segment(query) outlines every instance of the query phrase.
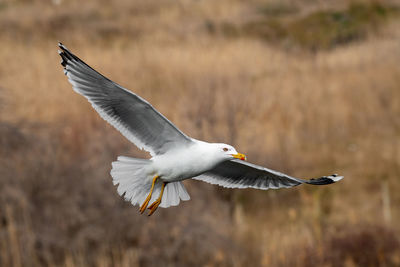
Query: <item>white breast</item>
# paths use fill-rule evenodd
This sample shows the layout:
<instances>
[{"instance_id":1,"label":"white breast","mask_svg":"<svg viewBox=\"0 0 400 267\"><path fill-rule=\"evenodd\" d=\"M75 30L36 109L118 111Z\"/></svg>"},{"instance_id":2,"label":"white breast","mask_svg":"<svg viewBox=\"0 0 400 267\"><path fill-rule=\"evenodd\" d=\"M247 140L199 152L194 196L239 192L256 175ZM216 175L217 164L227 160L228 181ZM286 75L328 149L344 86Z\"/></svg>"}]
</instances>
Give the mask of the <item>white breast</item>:
<instances>
[{"instance_id":1,"label":"white breast","mask_svg":"<svg viewBox=\"0 0 400 267\"><path fill-rule=\"evenodd\" d=\"M172 150L165 154L156 156L152 158L153 163L151 167L153 173L159 175L162 180L171 182L174 181L178 181L194 177L213 168L222 161L215 152L210 144L205 142L197 141L188 148Z\"/></svg>"}]
</instances>

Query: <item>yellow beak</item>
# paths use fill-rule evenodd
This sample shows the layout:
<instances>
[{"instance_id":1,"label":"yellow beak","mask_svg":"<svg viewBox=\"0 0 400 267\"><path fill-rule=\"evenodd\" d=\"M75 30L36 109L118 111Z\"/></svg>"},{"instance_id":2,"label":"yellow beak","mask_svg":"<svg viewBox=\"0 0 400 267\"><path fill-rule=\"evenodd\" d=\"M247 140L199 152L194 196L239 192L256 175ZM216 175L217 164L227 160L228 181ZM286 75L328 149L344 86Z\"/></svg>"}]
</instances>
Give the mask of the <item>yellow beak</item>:
<instances>
[{"instance_id":1,"label":"yellow beak","mask_svg":"<svg viewBox=\"0 0 400 267\"><path fill-rule=\"evenodd\" d=\"M246 160L247 159L245 155L240 153L236 153L238 154L232 154L233 157L241 160Z\"/></svg>"}]
</instances>

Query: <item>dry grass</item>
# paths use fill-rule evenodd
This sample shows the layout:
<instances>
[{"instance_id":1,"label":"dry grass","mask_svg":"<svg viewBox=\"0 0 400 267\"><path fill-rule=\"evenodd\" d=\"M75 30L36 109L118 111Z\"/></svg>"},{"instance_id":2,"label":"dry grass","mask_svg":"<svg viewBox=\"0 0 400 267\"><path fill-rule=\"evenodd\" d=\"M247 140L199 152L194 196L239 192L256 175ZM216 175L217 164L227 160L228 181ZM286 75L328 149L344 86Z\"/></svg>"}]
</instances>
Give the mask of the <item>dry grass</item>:
<instances>
[{"instance_id":1,"label":"dry grass","mask_svg":"<svg viewBox=\"0 0 400 267\"><path fill-rule=\"evenodd\" d=\"M122 1L87 3L67 1L57 5L36 1L6 1L0 8L0 214L0 266L157 266L161 264L177 266L378 266L400 266L399 228L400 206L400 95L400 22L397 17L382 25L379 33L372 29L364 40L323 51L290 50L246 35L232 36L210 33L209 26L227 23L244 23L260 15L260 9L270 15L271 8L286 19L332 8L326 1L287 1L262 3L258 1ZM113 129L102 121L85 100L73 92L62 72L55 46L58 40L63 41L69 48L102 73L144 97L189 135L210 141L229 142L248 155L249 160L299 177L312 177L336 172L347 176L342 182L328 187L302 187L280 191L226 190L194 181L186 182L192 200L174 208L162 210L150 218L144 217L117 195L109 177L110 162L118 155L148 155L137 151ZM340 1L344 9L352 1ZM284 4L296 7L286 12Z\"/></svg>"},{"instance_id":2,"label":"dry grass","mask_svg":"<svg viewBox=\"0 0 400 267\"><path fill-rule=\"evenodd\" d=\"M225 31L229 29L228 33L233 34L243 34L264 39L267 41L276 43L288 49L299 48L305 49L316 52L322 49L332 49L352 42L364 40L370 33L375 33L392 18L399 16L399 10L398 6L377 2L369 3L351 3L347 8L333 8L318 10L314 10L305 14L301 14L295 6L287 4L273 5L267 5L260 10L264 16L250 20L240 27L231 26L227 27L230 24L225 24Z\"/></svg>"}]
</instances>

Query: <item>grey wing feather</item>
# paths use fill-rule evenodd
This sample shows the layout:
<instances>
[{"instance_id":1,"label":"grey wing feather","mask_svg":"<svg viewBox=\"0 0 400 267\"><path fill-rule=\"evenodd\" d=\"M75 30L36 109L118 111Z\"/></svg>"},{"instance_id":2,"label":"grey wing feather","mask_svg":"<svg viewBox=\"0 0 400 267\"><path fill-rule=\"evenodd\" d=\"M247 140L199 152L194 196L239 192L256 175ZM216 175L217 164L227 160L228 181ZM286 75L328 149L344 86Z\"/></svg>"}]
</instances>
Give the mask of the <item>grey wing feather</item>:
<instances>
[{"instance_id":1,"label":"grey wing feather","mask_svg":"<svg viewBox=\"0 0 400 267\"><path fill-rule=\"evenodd\" d=\"M243 161L234 159L234 160L226 161L218 165L213 169L192 179L195 179L229 188L242 188L271 189L287 188L299 185L303 183L317 185L323 185L333 183L342 179L344 176L338 176L335 174L318 178L307 180L292 177L282 173L275 171L253 164Z\"/></svg>"},{"instance_id":2,"label":"grey wing feather","mask_svg":"<svg viewBox=\"0 0 400 267\"><path fill-rule=\"evenodd\" d=\"M62 59L61 63L64 68L64 72L67 76L75 91L86 97L100 116L112 125L118 130L129 140L141 149L149 151L152 155L165 153L169 149L191 143L191 139L178 129L167 119L155 109L145 100L105 77L93 69L73 54L63 45L59 42L59 53Z\"/></svg>"}]
</instances>

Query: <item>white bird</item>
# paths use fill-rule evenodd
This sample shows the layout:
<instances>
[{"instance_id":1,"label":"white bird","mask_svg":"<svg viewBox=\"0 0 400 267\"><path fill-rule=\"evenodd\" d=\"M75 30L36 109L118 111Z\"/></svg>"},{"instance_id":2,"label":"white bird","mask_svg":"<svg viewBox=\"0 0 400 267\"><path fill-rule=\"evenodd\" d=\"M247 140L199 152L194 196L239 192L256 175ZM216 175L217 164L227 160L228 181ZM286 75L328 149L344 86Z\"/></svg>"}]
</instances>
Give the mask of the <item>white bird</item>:
<instances>
[{"instance_id":1,"label":"white bird","mask_svg":"<svg viewBox=\"0 0 400 267\"><path fill-rule=\"evenodd\" d=\"M65 73L74 90L85 97L101 117L117 129L124 136L139 148L150 152L152 159L142 159L120 156L112 165L111 176L119 194L134 205L140 205L140 213L144 212L146 208L150 209L149 215L153 214L158 206L165 208L178 205L180 200L185 201L190 199L182 181L191 178L230 188L240 188L273 189L293 187L301 184L324 185L340 181L344 176L333 175L307 180L292 177L285 174L246 162L246 156L239 153L230 145L218 143L210 143L194 139L187 136L142 98L100 74L69 51L63 44L59 43L59 53L62 59L61 63Z\"/></svg>"}]
</instances>

